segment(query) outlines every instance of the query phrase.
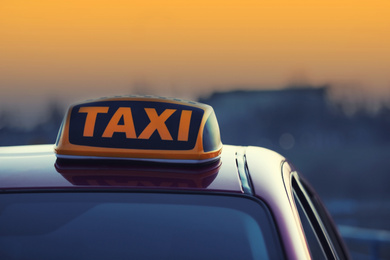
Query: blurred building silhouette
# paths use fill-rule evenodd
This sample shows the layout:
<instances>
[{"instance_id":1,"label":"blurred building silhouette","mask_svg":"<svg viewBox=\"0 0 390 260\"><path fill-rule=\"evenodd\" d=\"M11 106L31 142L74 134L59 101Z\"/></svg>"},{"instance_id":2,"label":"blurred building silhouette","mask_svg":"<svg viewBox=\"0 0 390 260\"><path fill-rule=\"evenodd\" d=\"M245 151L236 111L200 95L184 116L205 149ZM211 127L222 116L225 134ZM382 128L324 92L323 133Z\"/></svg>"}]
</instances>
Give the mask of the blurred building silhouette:
<instances>
[{"instance_id":1,"label":"blurred building silhouette","mask_svg":"<svg viewBox=\"0 0 390 260\"><path fill-rule=\"evenodd\" d=\"M199 100L214 107L220 124L222 140L226 143L240 145L255 145L262 146L276 150L283 150L307 148L321 148L361 145L378 145L390 142L390 136L387 131L390 127L390 111L385 107L374 115L362 110L358 111L352 115L347 115L343 112L342 104L338 104L329 99L327 86L318 88L308 87L304 88L291 88L282 90L260 91L238 91L215 93L208 97Z\"/></svg>"},{"instance_id":2,"label":"blurred building silhouette","mask_svg":"<svg viewBox=\"0 0 390 260\"><path fill-rule=\"evenodd\" d=\"M10 121L10 119L13 115L8 112L3 111L0 115L0 146L22 145L41 144L50 144L55 142L58 131L64 116L64 112L62 108L58 106L55 102L51 102L48 107L44 122L38 124L34 127L30 129L25 128L16 126L15 125L11 126L6 123Z\"/></svg>"}]
</instances>

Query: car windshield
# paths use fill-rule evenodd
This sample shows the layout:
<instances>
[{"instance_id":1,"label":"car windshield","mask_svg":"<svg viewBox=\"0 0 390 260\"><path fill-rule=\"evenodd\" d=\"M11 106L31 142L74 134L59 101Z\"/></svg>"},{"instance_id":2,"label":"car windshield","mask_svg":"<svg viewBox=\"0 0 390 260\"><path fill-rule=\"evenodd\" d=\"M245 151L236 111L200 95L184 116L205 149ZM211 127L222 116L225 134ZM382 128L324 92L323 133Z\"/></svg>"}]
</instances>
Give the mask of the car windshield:
<instances>
[{"instance_id":1,"label":"car windshield","mask_svg":"<svg viewBox=\"0 0 390 260\"><path fill-rule=\"evenodd\" d=\"M97 193L91 192L69 193L18 193L2 194L0 202L0 259L7 259L280 259L284 257L272 217L263 203L245 197L235 196L156 193Z\"/></svg>"}]
</instances>

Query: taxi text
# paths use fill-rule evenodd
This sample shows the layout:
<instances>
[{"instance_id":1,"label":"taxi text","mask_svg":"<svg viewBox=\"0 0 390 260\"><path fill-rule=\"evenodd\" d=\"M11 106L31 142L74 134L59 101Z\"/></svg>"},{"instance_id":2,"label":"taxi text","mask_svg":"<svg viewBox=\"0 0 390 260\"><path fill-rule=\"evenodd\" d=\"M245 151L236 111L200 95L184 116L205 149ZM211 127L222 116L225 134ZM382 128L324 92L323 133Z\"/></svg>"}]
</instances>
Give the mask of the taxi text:
<instances>
[{"instance_id":1,"label":"taxi text","mask_svg":"<svg viewBox=\"0 0 390 260\"><path fill-rule=\"evenodd\" d=\"M165 109L159 116L155 108L143 108L148 117L150 122L137 137L132 112L130 107L119 107L113 115L107 125L101 137L108 138L112 138L114 133L125 133L127 139L149 139L156 130L162 140L173 140L170 132L165 123L172 114L177 113L177 109ZM84 126L83 137L93 137L97 118L101 114L107 114L109 110L109 107L103 106L94 106L90 107L80 107L78 112L87 114ZM188 141L189 132L192 112L191 110L183 110L181 111L177 140L180 141ZM121 118L123 120L120 124Z\"/></svg>"}]
</instances>

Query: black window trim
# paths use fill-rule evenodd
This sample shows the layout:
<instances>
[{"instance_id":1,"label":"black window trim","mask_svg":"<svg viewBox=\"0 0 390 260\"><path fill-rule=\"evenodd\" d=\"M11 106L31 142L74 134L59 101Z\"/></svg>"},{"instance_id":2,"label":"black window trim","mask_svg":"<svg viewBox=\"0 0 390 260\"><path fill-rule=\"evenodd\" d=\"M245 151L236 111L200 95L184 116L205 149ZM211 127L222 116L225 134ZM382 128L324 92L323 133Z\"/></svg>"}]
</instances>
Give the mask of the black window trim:
<instances>
[{"instance_id":1,"label":"black window trim","mask_svg":"<svg viewBox=\"0 0 390 260\"><path fill-rule=\"evenodd\" d=\"M291 183L293 192L295 193L304 210L304 211L308 218L312 227L313 228L322 248L323 251L328 259L341 259L337 255L335 249L327 231L315 207L311 201L309 194L308 194L304 185L301 181L299 176L297 172L293 172L291 176Z\"/></svg>"}]
</instances>

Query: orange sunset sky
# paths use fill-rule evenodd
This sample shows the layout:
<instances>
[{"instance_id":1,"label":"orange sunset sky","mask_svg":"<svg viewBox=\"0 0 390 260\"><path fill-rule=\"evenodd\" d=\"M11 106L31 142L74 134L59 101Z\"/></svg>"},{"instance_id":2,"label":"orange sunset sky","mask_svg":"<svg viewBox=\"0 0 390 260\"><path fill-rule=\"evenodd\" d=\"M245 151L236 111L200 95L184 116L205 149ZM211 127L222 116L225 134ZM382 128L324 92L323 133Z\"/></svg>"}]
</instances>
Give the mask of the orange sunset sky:
<instances>
[{"instance_id":1,"label":"orange sunset sky","mask_svg":"<svg viewBox=\"0 0 390 260\"><path fill-rule=\"evenodd\" d=\"M223 0L191 0L175 1L171 0L111 1L93 0L0 0L0 109L20 111L21 121L38 120L37 111L43 111L46 99L53 98L64 104L105 95L141 93L192 98L219 90L228 90L238 87L249 89L266 89L281 88L293 83L317 85L330 84L340 89L346 87L349 93L360 91L373 97L390 97L390 1L384 0L314 0L310 1L296 0Z\"/></svg>"}]
</instances>

